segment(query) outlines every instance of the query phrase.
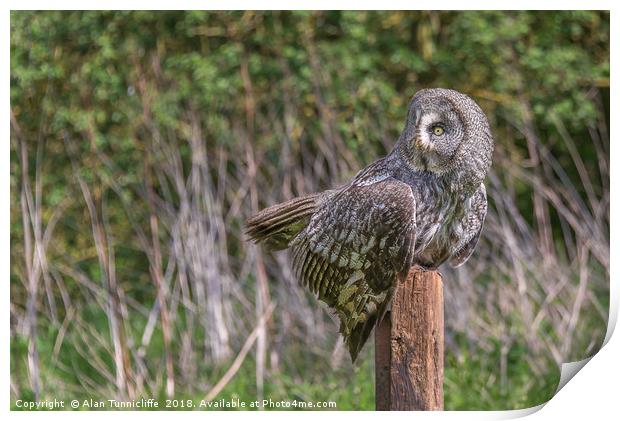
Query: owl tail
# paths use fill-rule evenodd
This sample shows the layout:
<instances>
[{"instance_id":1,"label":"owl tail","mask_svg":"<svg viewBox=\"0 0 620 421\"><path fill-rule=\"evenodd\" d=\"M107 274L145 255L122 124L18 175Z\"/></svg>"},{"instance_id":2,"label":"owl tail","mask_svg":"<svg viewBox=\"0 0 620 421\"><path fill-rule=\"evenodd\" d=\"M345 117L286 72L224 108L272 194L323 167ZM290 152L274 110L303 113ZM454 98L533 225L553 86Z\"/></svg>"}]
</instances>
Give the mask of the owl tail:
<instances>
[{"instance_id":1,"label":"owl tail","mask_svg":"<svg viewBox=\"0 0 620 421\"><path fill-rule=\"evenodd\" d=\"M364 310L356 314L351 314L342 308L337 310L341 322L340 326L340 330L343 335L353 363L355 362L360 352L363 348L369 337L374 327L382 321L391 302L392 294L392 288L379 296L369 296L365 294L361 294L354 302L358 306L358 301L362 301L366 303Z\"/></svg>"},{"instance_id":2,"label":"owl tail","mask_svg":"<svg viewBox=\"0 0 620 421\"><path fill-rule=\"evenodd\" d=\"M247 220L246 225L246 235L252 240L257 243L264 243L267 248L274 250L281 250L287 248L292 240L306 225L310 217L315 211L322 193L315 193L309 195L293 199L289 201L271 206L261 211Z\"/></svg>"},{"instance_id":3,"label":"owl tail","mask_svg":"<svg viewBox=\"0 0 620 421\"><path fill-rule=\"evenodd\" d=\"M357 358L359 353L367 341L374 327L377 323L376 315L372 315L369 319L364 322L357 325L353 330L349 336L345 338L345 343L349 351L352 361L355 362Z\"/></svg>"}]
</instances>

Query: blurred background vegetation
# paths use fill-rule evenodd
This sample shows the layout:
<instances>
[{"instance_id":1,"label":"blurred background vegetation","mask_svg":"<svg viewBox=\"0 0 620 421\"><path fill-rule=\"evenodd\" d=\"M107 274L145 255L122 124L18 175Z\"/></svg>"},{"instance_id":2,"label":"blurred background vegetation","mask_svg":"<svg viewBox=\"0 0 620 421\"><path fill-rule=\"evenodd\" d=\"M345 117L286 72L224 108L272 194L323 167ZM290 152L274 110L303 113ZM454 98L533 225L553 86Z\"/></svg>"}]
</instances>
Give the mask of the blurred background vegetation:
<instances>
[{"instance_id":1,"label":"blurred background vegetation","mask_svg":"<svg viewBox=\"0 0 620 421\"><path fill-rule=\"evenodd\" d=\"M443 269L446 299L446 409L504 409L530 407L550 399L558 383L560 363L590 356L600 348L606 328L609 298L609 12L85 12L11 12L11 398L102 398L165 397L332 400L342 409L374 409L373 345L369 344L353 367L327 310L295 283L286 253L266 254L243 240L242 221L259 208L340 183L391 149L403 126L409 98L422 87L450 87L475 97L488 116L497 142L493 170L487 181L490 207L482 239L472 259L457 271ZM239 370L221 390L217 384L231 365Z\"/></svg>"}]
</instances>

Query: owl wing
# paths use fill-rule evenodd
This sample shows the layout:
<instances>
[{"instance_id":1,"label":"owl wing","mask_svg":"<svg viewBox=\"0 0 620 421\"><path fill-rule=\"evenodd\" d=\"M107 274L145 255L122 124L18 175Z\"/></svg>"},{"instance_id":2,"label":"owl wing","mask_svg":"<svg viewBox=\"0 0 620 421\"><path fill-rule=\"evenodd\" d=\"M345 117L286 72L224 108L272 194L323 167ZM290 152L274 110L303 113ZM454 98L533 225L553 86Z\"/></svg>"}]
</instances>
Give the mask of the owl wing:
<instances>
[{"instance_id":1,"label":"owl wing","mask_svg":"<svg viewBox=\"0 0 620 421\"><path fill-rule=\"evenodd\" d=\"M470 199L470 205L461 222L462 236L453 248L450 260L450 265L455 268L461 265L467 261L473 252L476 246L480 236L487 211L487 199L485 186L482 183Z\"/></svg>"},{"instance_id":2,"label":"owl wing","mask_svg":"<svg viewBox=\"0 0 620 421\"><path fill-rule=\"evenodd\" d=\"M391 298L392 287L396 276L406 277L413 259L415 240L415 202L411 187L389 176L358 177L348 186L337 192L320 207L311 218L307 226L293 241L293 268L300 282L336 311L341 323L340 329L354 361L376 323L383 315Z\"/></svg>"}]
</instances>

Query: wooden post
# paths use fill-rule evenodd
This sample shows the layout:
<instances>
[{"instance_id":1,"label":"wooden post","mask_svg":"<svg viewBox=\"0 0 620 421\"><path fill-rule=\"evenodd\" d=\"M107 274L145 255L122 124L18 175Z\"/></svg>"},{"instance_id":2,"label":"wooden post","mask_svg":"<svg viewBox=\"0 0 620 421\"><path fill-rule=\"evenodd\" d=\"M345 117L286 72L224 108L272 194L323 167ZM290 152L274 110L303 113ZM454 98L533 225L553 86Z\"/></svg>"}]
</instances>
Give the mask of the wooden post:
<instances>
[{"instance_id":1,"label":"wooden post","mask_svg":"<svg viewBox=\"0 0 620 421\"><path fill-rule=\"evenodd\" d=\"M400 282L395 289L391 308L375 331L376 410L443 410L444 338L442 275L435 271L424 271L412 268L408 275L406 282Z\"/></svg>"}]
</instances>

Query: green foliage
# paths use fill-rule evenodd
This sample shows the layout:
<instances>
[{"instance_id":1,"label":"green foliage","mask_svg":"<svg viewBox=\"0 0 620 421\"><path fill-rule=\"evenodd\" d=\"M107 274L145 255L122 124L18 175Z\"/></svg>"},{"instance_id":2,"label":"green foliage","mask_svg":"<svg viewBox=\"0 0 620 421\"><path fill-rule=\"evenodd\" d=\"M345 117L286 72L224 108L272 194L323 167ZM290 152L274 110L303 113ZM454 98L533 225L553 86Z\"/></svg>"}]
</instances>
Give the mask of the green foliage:
<instances>
[{"instance_id":1,"label":"green foliage","mask_svg":"<svg viewBox=\"0 0 620 421\"><path fill-rule=\"evenodd\" d=\"M509 349L502 351L500 343L495 344L494 349L489 353L467 347L461 337L462 346L458 353L448 351L446 355L444 392L446 410L489 410L526 408L546 402L553 396L559 380L559 370L553 370L540 379L524 359L526 349L516 344ZM353 366L346 364L340 368L326 370L300 358L299 350L289 349L289 355L299 356L278 370L276 374L264 384L264 397L273 401L324 402L335 402L338 410L374 410L374 356L371 348L367 347L360 359L360 364ZM40 352L43 357L44 377L53 376L55 371L61 369L64 382L79 384L81 376L97 379L99 374L76 346L65 345L56 360L51 357L57 331L50 329L43 336L40 342ZM239 400L247 404L258 399L254 377L256 368L253 359L247 358L237 373L214 400ZM12 373L17 376L25 376L25 362L19 361L26 354L26 340L19 336L11 340L12 355L19 360L12 360ZM50 398L83 400L91 398L97 400L111 398L104 389L100 395L94 395L87 389L77 388L69 393L56 391L45 394ZM206 379L218 379L229 366L225 364L217 369L207 364L199 368ZM205 394L184 390L175 395L175 399L190 399L198 406ZM106 317L100 313L88 319L95 329L106 330ZM159 340L154 342L149 352L162 354L162 344ZM33 399L33 393L26 387L16 399ZM166 398L161 389L154 397L164 406ZM110 360L104 347L98 349L101 358ZM140 332L143 326L136 326L136 332ZM98 378L101 383L106 379Z\"/></svg>"},{"instance_id":2,"label":"green foliage","mask_svg":"<svg viewBox=\"0 0 620 421\"><path fill-rule=\"evenodd\" d=\"M455 410L498 410L497 402L502 402L501 407L505 409L518 409L532 407L546 402L552 398L558 385L560 376L559 369L552 369L543 376L537 375L526 359L527 349L517 343L507 349L502 349L501 343L495 343L491 352L486 352L486 357L481 357L484 353L479 350L469 350L463 347L458 355L451 353L447 354L444 386L445 402L446 409Z\"/></svg>"},{"instance_id":3,"label":"green foliage","mask_svg":"<svg viewBox=\"0 0 620 421\"><path fill-rule=\"evenodd\" d=\"M239 64L247 60L257 109L261 112L281 112L285 95L298 102L300 114L294 115L292 132L320 136L321 112L319 100L336 113L333 119L337 133L362 162L384 151L397 135L408 99L418 89L430 86L449 86L475 96L488 113L498 138L514 136L510 119L521 117L526 108L533 110L540 134L555 132L554 117L566 121L578 136L592 126L596 111L590 98L592 87L609 87L609 16L603 12L390 12L340 12L215 13L197 12L15 12L11 13L11 108L24 134L33 139L43 130L54 161L46 184L57 192L44 198L57 203L67 162L62 143L67 135L85 151L90 143L113 156L127 183L139 180L145 132L141 128L146 114L139 97L148 97L152 123L181 137L188 127L182 125L187 105L206 117L206 136L209 142L233 142L231 117L245 113L245 88ZM277 148L278 139L259 128L256 148L268 152ZM520 140L509 146L519 155L526 154L525 143ZM556 141L549 146L559 157L566 153ZM316 80L312 66L319 66L325 80ZM596 164L586 159L588 167Z\"/></svg>"}]
</instances>

